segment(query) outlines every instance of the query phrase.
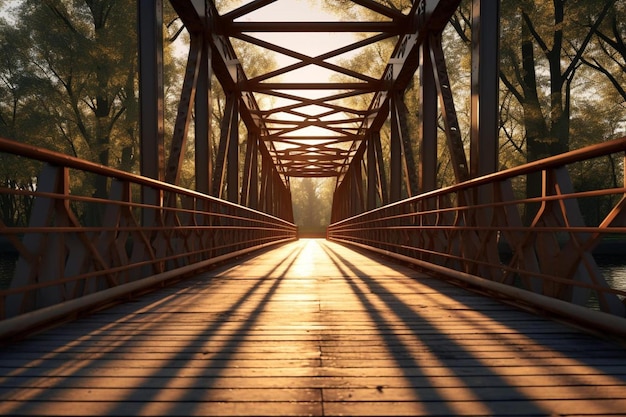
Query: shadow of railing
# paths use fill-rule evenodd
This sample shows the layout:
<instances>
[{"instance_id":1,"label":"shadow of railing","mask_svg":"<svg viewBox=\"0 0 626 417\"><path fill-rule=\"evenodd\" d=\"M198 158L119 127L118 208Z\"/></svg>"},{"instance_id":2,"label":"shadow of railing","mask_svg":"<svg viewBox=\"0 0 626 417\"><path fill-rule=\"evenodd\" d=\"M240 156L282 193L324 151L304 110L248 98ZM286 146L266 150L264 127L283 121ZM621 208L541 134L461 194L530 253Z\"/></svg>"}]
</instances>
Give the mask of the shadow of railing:
<instances>
[{"instance_id":1,"label":"shadow of railing","mask_svg":"<svg viewBox=\"0 0 626 417\"><path fill-rule=\"evenodd\" d=\"M626 137L531 163L403 200L332 224L328 229L328 239L368 249L415 265L426 271L451 278L466 285L482 289L563 318L572 320L604 332L626 337L626 288L618 287L605 279L593 256L594 250L607 241L622 242L611 247L625 257L626 188L624 184L591 190L576 189L571 178L572 172L594 164L602 167L606 158L623 158L626 147ZM541 175L543 179L543 194L538 197L522 197L527 177ZM585 215L584 207L601 204L605 207L594 211L597 216ZM593 303L601 313L590 307Z\"/></svg>"},{"instance_id":2,"label":"shadow of railing","mask_svg":"<svg viewBox=\"0 0 626 417\"><path fill-rule=\"evenodd\" d=\"M165 415L234 414L363 415L557 415L589 410L604 416L623 409L626 380L626 355L621 347L478 295L381 258L376 264L369 253L318 240L294 243L258 259L241 259L237 266L211 270L211 278L202 275L143 296L141 301L124 303L1 349L0 368L7 370L0 378L0 413L11 415L36 415L68 407L90 415ZM308 251L308 244L321 246L320 250ZM258 340L268 340L268 346L257 346Z\"/></svg>"},{"instance_id":3,"label":"shadow of railing","mask_svg":"<svg viewBox=\"0 0 626 417\"><path fill-rule=\"evenodd\" d=\"M406 383L401 387L385 387L382 377L378 390L386 403L407 402L407 398L419 403L419 415L509 415L513 407L518 415L551 415L555 409L553 405L564 398L587 399L590 390L589 375L596 376L607 389L605 398L602 394L593 402L596 412L613 412L621 406L610 403L611 393L625 384L626 357L622 349L608 342L598 341L573 329L507 306L496 300L490 300L431 277L416 280L406 277L400 285L396 277L392 284L361 267L352 251L348 257L331 245L324 243L323 248L338 270L345 276L350 288L366 311L384 343L383 357L391 356L395 368L400 370ZM342 395L342 402L375 401L371 389L365 394ZM396 265L386 263L387 269L403 275ZM376 359L376 353L370 353L366 360L369 367ZM390 413L404 414L408 409L395 407ZM589 340L596 346L592 353L588 348ZM449 320L442 320L441 315L450 314ZM363 256L373 256L363 251ZM332 397L325 395L327 402Z\"/></svg>"},{"instance_id":4,"label":"shadow of railing","mask_svg":"<svg viewBox=\"0 0 626 417\"><path fill-rule=\"evenodd\" d=\"M160 415L193 415L206 413L203 407L235 395L219 389L222 373L229 369L233 360L239 353L239 348L247 339L299 255L302 247L259 275L247 280L241 294L232 294L212 312L207 310L207 320L195 323L181 322L179 331L173 318L182 310L190 311L195 306L207 309L206 296L220 286L232 284L232 277L212 279L208 284L202 275L188 280L183 284L160 290L145 297L141 303L125 303L112 310L103 311L72 323L70 329L56 328L42 336L41 351L37 353L38 335L3 349L11 357L13 372L1 378L0 396L6 401L15 401L9 413L31 415L43 412L47 401L73 401L65 397L71 390L74 404L88 415L143 415L155 412ZM108 370L118 385L109 385L102 373ZM20 343L27 343L29 353L20 358ZM100 398L88 395L89 388L105 394ZM126 374L129 363L142 371ZM50 342L56 331L60 334L56 344ZM176 305L177 297L184 298L185 305ZM219 269L212 271L213 277L221 275ZM78 335L68 342L68 333ZM137 360L129 361L131 355L137 355ZM134 327L134 317L141 318ZM242 320L233 320L232 316L240 316ZM167 341L176 343L169 349ZM33 353L41 355L36 358L32 357ZM229 317L222 321L218 317ZM270 401L281 401L280 397Z\"/></svg>"}]
</instances>

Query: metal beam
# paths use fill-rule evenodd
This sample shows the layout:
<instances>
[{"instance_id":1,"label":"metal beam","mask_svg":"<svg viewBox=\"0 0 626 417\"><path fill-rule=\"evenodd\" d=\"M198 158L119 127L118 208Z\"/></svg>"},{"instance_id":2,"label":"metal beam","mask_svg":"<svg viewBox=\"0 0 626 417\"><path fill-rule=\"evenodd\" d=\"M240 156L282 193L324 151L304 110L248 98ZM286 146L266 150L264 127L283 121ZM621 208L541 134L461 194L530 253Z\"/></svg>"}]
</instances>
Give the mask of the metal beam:
<instances>
[{"instance_id":1,"label":"metal beam","mask_svg":"<svg viewBox=\"0 0 626 417\"><path fill-rule=\"evenodd\" d=\"M240 203L245 206L256 209L258 202L258 135L254 133L249 133L246 144L246 154L245 158L242 182L242 189Z\"/></svg>"},{"instance_id":2,"label":"metal beam","mask_svg":"<svg viewBox=\"0 0 626 417\"><path fill-rule=\"evenodd\" d=\"M234 93L227 93L224 114L220 126L220 141L215 161L215 165L213 179L212 195L219 198L223 198L226 183L227 153L229 149L229 142L232 134L230 133L232 125L231 120L234 117L233 113L236 112L236 105L237 101Z\"/></svg>"},{"instance_id":3,"label":"metal beam","mask_svg":"<svg viewBox=\"0 0 626 417\"><path fill-rule=\"evenodd\" d=\"M382 205L389 203L389 195L387 185L387 178L380 137L380 131L373 131L372 136L376 153L377 161L376 165L377 169L377 181L379 193L379 197Z\"/></svg>"},{"instance_id":4,"label":"metal beam","mask_svg":"<svg viewBox=\"0 0 626 417\"><path fill-rule=\"evenodd\" d=\"M192 34L186 70L180 98L168 160L165 176L165 181L174 185L178 185L180 177L180 170L183 165L189 124L191 120L192 110L194 103L197 82L201 64L203 41L202 37Z\"/></svg>"},{"instance_id":5,"label":"metal beam","mask_svg":"<svg viewBox=\"0 0 626 417\"><path fill-rule=\"evenodd\" d=\"M211 51L207 42L203 42L203 46L200 63L195 99L195 118L194 122L195 130L195 174L196 190L206 194L210 194L212 186L212 174L211 141L211 119L212 111L211 88Z\"/></svg>"},{"instance_id":6,"label":"metal beam","mask_svg":"<svg viewBox=\"0 0 626 417\"><path fill-rule=\"evenodd\" d=\"M420 49L420 56L422 64L420 67L420 116L419 121L421 142L420 147L419 170L418 180L419 182L419 194L436 189L437 183L437 120L438 116L437 97L437 93L430 53L429 40L425 40Z\"/></svg>"},{"instance_id":7,"label":"metal beam","mask_svg":"<svg viewBox=\"0 0 626 417\"><path fill-rule=\"evenodd\" d=\"M226 179L227 183L227 200L235 203L239 203L239 128L239 101L238 97L235 97L230 122L229 133L230 137L228 141L227 164L227 175Z\"/></svg>"},{"instance_id":8,"label":"metal beam","mask_svg":"<svg viewBox=\"0 0 626 417\"><path fill-rule=\"evenodd\" d=\"M139 43L139 91L140 113L140 170L142 175L151 178L163 180L164 176L164 100L163 77L163 19L162 0L139 0L137 4Z\"/></svg>"},{"instance_id":9,"label":"metal beam","mask_svg":"<svg viewBox=\"0 0 626 417\"><path fill-rule=\"evenodd\" d=\"M394 102L391 105L391 127L390 150L390 183L389 187L390 191L390 202L400 201L402 197L402 143L400 127L398 122L397 107Z\"/></svg>"},{"instance_id":10,"label":"metal beam","mask_svg":"<svg viewBox=\"0 0 626 417\"><path fill-rule=\"evenodd\" d=\"M388 21L354 22L311 22L307 21L297 22L253 22L241 21L235 22L226 20L222 20L220 25L224 34L229 35L245 32L307 32L311 33L320 32L329 32L333 33L346 32L353 32L392 33L397 34L401 33L402 27L396 23Z\"/></svg>"},{"instance_id":11,"label":"metal beam","mask_svg":"<svg viewBox=\"0 0 626 417\"><path fill-rule=\"evenodd\" d=\"M403 163L404 172L407 195L409 197L417 194L418 186L417 169L413 152L413 145L411 136L409 132L407 117L408 110L404 102L404 97L400 92L396 91L393 96L393 104L396 109L396 119L393 123L397 123L402 145Z\"/></svg>"},{"instance_id":12,"label":"metal beam","mask_svg":"<svg viewBox=\"0 0 626 417\"><path fill-rule=\"evenodd\" d=\"M441 34L431 36L429 43L435 81L440 101L448 146L452 165L456 181L459 183L469 179L469 169L456 112L445 59L441 42Z\"/></svg>"},{"instance_id":13,"label":"metal beam","mask_svg":"<svg viewBox=\"0 0 626 417\"><path fill-rule=\"evenodd\" d=\"M499 89L499 1L473 0L472 5L472 58L471 81L472 90L471 101L471 134L470 157L470 177L476 177L495 172L498 168Z\"/></svg>"},{"instance_id":14,"label":"metal beam","mask_svg":"<svg viewBox=\"0 0 626 417\"><path fill-rule=\"evenodd\" d=\"M381 79L388 83L389 89L403 91L409 84L419 66L418 54L420 46L431 33L440 33L454 13L462 0L424 0L414 2L409 18L412 22L410 32L403 34L398 41L383 75ZM373 99L369 108L370 114L364 127L378 129L382 126L387 117L387 113L381 110L389 99L387 91L380 91Z\"/></svg>"},{"instance_id":15,"label":"metal beam","mask_svg":"<svg viewBox=\"0 0 626 417\"><path fill-rule=\"evenodd\" d=\"M376 201L377 193L377 181L376 152L373 135L370 131L367 138L367 152L366 157L367 165L367 189L366 210L372 210L377 207Z\"/></svg>"}]
</instances>

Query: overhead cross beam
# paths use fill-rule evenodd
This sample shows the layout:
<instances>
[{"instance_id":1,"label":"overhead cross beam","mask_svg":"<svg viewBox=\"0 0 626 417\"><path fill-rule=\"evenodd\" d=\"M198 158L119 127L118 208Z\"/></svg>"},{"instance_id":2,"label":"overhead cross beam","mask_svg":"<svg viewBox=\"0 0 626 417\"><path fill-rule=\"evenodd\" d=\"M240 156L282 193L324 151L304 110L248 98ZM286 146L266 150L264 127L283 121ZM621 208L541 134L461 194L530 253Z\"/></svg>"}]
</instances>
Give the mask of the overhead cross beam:
<instances>
[{"instance_id":1,"label":"overhead cross beam","mask_svg":"<svg viewBox=\"0 0 626 417\"><path fill-rule=\"evenodd\" d=\"M220 16L214 4L208 1L208 10L199 0L180 0L172 3L189 31L203 33L209 28L213 70L225 90L233 92L241 98L241 117L250 131L258 132L261 139L276 162L279 172L286 176L294 173L281 158L276 145L286 146L284 140L310 128L320 128L337 137L337 148L345 150L344 143L350 143L350 150L343 162L333 165L333 175L341 177L351 163L350 159L359 147L368 128L377 129L387 117L384 111L391 91L404 91L418 65L417 50L420 42L428 33L441 30L458 5L459 0L437 0L416 2L408 15L370 0L362 0L353 2L380 15L380 19L371 21L271 22L242 19L274 2L262 0L254 1ZM350 44L316 56L310 56L295 49L277 45L254 35L260 33L318 33L322 32L345 33L365 33L369 35ZM391 37L399 38L388 64L380 76L373 77L329 61L334 58L380 42ZM278 69L274 69L249 79L230 41L234 38L292 58L297 62ZM270 81L311 65L327 70L356 81L314 81L306 80L295 82ZM258 103L258 93L292 101L293 103L262 111ZM373 93L369 108L355 108L339 103L341 99L360 96ZM323 97L314 98L304 93L309 90L324 91ZM322 106L322 111L316 114L305 111L305 106ZM311 174L319 175L319 169L311 167ZM298 175L307 175L304 165ZM307 133L299 136L321 136Z\"/></svg>"},{"instance_id":2,"label":"overhead cross beam","mask_svg":"<svg viewBox=\"0 0 626 417\"><path fill-rule=\"evenodd\" d=\"M212 0L171 0L173 6L193 39L181 103L198 89L197 78L203 60L208 55L212 71L229 98L228 120L222 124L220 151L214 170L217 177L202 181L216 190L241 187L241 201L250 201L250 179L234 180L238 160L227 152L236 152L237 120L245 122L249 137L244 169L245 175L257 175L250 170L262 169L260 190L276 190L282 187L272 183L276 177L288 188L289 177L336 177L339 183L345 179L353 184L344 188L358 192L359 207L378 205L392 200L401 198L403 184L405 196L434 188L436 164L436 109L438 96L446 128L449 153L457 181L464 181L476 172L475 161L470 171L455 111L440 40L443 29L459 5L461 0L415 0L409 11L401 12L374 0L352 0L353 5L369 10L373 18L366 21L267 21L256 18L264 7L271 6L277 0L254 0L232 10L220 13ZM422 106L420 131L428 149L420 149L419 161L413 160L413 150L416 140L407 129L409 115L403 100L404 93L420 67L421 79L429 85L421 87ZM295 34L307 34L313 38L323 33L356 34L354 38L320 54L285 41ZM166 177L175 180L182 158L179 153L190 118L191 106L180 109ZM395 45L390 55L366 70L352 66L348 57L390 41ZM275 67L263 68L248 62L241 45L249 45L283 58ZM380 130L392 114L392 141L391 185L383 165L388 163L381 146ZM297 77L298 73L313 68L332 74L331 78ZM367 171L367 180L378 182L370 185L366 194L355 185L364 178L361 169ZM482 45L488 47L484 36L494 36L494 30L482 31ZM488 7L484 1L473 0L477 11ZM263 156L263 162L257 166L251 151ZM206 95L203 100L202 114L206 113ZM206 124L198 130L206 136ZM269 161L274 165L271 174L267 167ZM474 84L486 83L485 76ZM498 12L488 14L490 22ZM237 201L230 192L227 198ZM230 161L218 160L222 155ZM259 199L259 206L268 205ZM225 183L227 171L231 178ZM486 147L472 147L473 151Z\"/></svg>"}]
</instances>

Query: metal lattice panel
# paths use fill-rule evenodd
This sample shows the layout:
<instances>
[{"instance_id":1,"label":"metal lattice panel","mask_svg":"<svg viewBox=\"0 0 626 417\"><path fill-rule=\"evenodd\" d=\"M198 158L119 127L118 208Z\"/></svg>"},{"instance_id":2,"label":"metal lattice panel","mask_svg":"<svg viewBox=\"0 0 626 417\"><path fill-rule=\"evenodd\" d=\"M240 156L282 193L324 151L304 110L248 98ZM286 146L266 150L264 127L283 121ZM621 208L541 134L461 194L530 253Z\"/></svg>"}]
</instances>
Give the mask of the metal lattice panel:
<instances>
[{"instance_id":1,"label":"metal lattice panel","mask_svg":"<svg viewBox=\"0 0 626 417\"><path fill-rule=\"evenodd\" d=\"M282 177L344 177L356 154L364 152L368 130L379 128L388 116L388 104L392 91L403 91L418 67L418 48L427 34L441 30L458 5L458 0L448 1L416 2L403 13L375 1L365 0L352 1L353 5L368 11L369 21L340 21L331 14L322 15L322 19L307 8L300 8L300 13L294 11L293 2L258 0L245 3L229 10L219 10L211 1L206 11L199 1L178 1L172 2L190 33L205 33L211 44L213 69L224 89L238 94L241 99L241 116L249 131L257 132ZM359 55L371 50L386 50L379 44L392 42L391 55L380 57L380 62L372 62L364 72L362 62L356 66ZM257 62L251 62L245 52L252 47L276 66L266 68Z\"/></svg>"}]
</instances>

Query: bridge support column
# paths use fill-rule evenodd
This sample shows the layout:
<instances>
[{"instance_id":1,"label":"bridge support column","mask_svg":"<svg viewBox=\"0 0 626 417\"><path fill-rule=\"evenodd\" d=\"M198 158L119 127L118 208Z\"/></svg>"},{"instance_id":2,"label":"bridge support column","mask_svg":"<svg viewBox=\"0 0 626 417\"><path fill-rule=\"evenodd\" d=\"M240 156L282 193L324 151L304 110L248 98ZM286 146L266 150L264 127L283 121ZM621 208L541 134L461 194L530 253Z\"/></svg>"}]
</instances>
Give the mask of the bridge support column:
<instances>
[{"instance_id":1,"label":"bridge support column","mask_svg":"<svg viewBox=\"0 0 626 417\"><path fill-rule=\"evenodd\" d=\"M140 113L139 117L140 133L140 173L144 176L160 180L164 180L164 99L163 76L163 9L162 0L139 0L137 6L139 45L139 95ZM157 207L160 203L160 195L153 189L142 187L142 203ZM142 222L145 226L154 223L156 213L152 210L144 210L142 214Z\"/></svg>"},{"instance_id":2,"label":"bridge support column","mask_svg":"<svg viewBox=\"0 0 626 417\"><path fill-rule=\"evenodd\" d=\"M249 133L246 148L246 155L244 167L244 176L242 179L242 187L241 204L254 209L258 209L258 183L259 179L258 172L258 149L259 135L255 133Z\"/></svg>"},{"instance_id":3,"label":"bridge support column","mask_svg":"<svg viewBox=\"0 0 626 417\"><path fill-rule=\"evenodd\" d=\"M258 209L264 212L281 218L285 220L293 222L293 209L291 199L291 194L288 186L283 182L279 173L276 169L272 158L268 151L261 142L259 148L262 159L261 170L261 177Z\"/></svg>"},{"instance_id":4,"label":"bridge support column","mask_svg":"<svg viewBox=\"0 0 626 417\"><path fill-rule=\"evenodd\" d=\"M206 194L210 194L212 186L212 165L210 139L211 133L211 50L207 41L202 44L202 51L195 98L195 168L196 190ZM209 35L205 33L205 41Z\"/></svg>"},{"instance_id":5,"label":"bridge support column","mask_svg":"<svg viewBox=\"0 0 626 417\"><path fill-rule=\"evenodd\" d=\"M239 189L239 133L238 129L239 125L239 99L235 97L231 116L229 133L227 162L228 164L226 180L227 180L227 200L234 203L238 203L240 190Z\"/></svg>"},{"instance_id":6,"label":"bridge support column","mask_svg":"<svg viewBox=\"0 0 626 417\"><path fill-rule=\"evenodd\" d=\"M371 131L367 137L367 199L366 210L372 210L377 207L377 175L376 150L374 142L374 135Z\"/></svg>"},{"instance_id":7,"label":"bridge support column","mask_svg":"<svg viewBox=\"0 0 626 417\"><path fill-rule=\"evenodd\" d=\"M395 99L392 98L391 111L391 127L390 150L390 182L389 186L390 196L390 202L395 202L401 200L402 196L402 143L400 127L397 121L397 107L395 104Z\"/></svg>"},{"instance_id":8,"label":"bridge support column","mask_svg":"<svg viewBox=\"0 0 626 417\"><path fill-rule=\"evenodd\" d=\"M448 147L451 161L457 183L463 182L469 179L469 170L460 130L449 79L447 69L445 58L441 41L441 33L430 35L429 46L433 68L434 79L441 105L441 110L445 127Z\"/></svg>"},{"instance_id":9,"label":"bridge support column","mask_svg":"<svg viewBox=\"0 0 626 417\"><path fill-rule=\"evenodd\" d=\"M165 181L178 186L180 179L180 173L184 160L188 131L192 113L192 107L194 104L197 83L199 76L201 64L203 47L203 37L197 34L191 34L191 41L183 86L177 112L165 176Z\"/></svg>"},{"instance_id":10,"label":"bridge support column","mask_svg":"<svg viewBox=\"0 0 626 417\"><path fill-rule=\"evenodd\" d=\"M271 159L269 154L265 149L261 154L262 159L261 168L261 179L259 201L259 209L267 213L271 214L271 208L269 203L268 198L271 194L271 183L270 179L271 169Z\"/></svg>"},{"instance_id":11,"label":"bridge support column","mask_svg":"<svg viewBox=\"0 0 626 417\"><path fill-rule=\"evenodd\" d=\"M368 133L367 144L367 210L371 210L377 207L388 203L388 193L386 176L379 131L371 131Z\"/></svg>"},{"instance_id":12,"label":"bridge support column","mask_svg":"<svg viewBox=\"0 0 626 417\"><path fill-rule=\"evenodd\" d=\"M423 193L437 188L437 153L438 149L437 136L437 94L435 83L432 63L430 55L429 39L425 40L420 49L420 61L422 64L420 68L420 120L419 120L421 143L420 150L418 184L419 193Z\"/></svg>"},{"instance_id":13,"label":"bridge support column","mask_svg":"<svg viewBox=\"0 0 626 417\"><path fill-rule=\"evenodd\" d=\"M473 0L472 7L472 27L471 118L470 175L476 177L488 174L497 171L498 146L499 103L499 1Z\"/></svg>"},{"instance_id":14,"label":"bridge support column","mask_svg":"<svg viewBox=\"0 0 626 417\"><path fill-rule=\"evenodd\" d=\"M404 102L403 95L400 91L393 91L391 99L391 168L390 166L391 178L390 188L391 194L391 201L398 201L404 197L411 197L417 193L418 181L411 140L408 130L407 121L407 115L408 111Z\"/></svg>"},{"instance_id":15,"label":"bridge support column","mask_svg":"<svg viewBox=\"0 0 626 417\"><path fill-rule=\"evenodd\" d=\"M212 195L219 198L224 198L225 193L227 199L232 202L237 202L238 198L238 190L239 186L238 181L238 119L238 99L234 92L226 93L226 101L224 114L220 128L220 142L217 155L216 156L215 171L213 178L213 190Z\"/></svg>"}]
</instances>

